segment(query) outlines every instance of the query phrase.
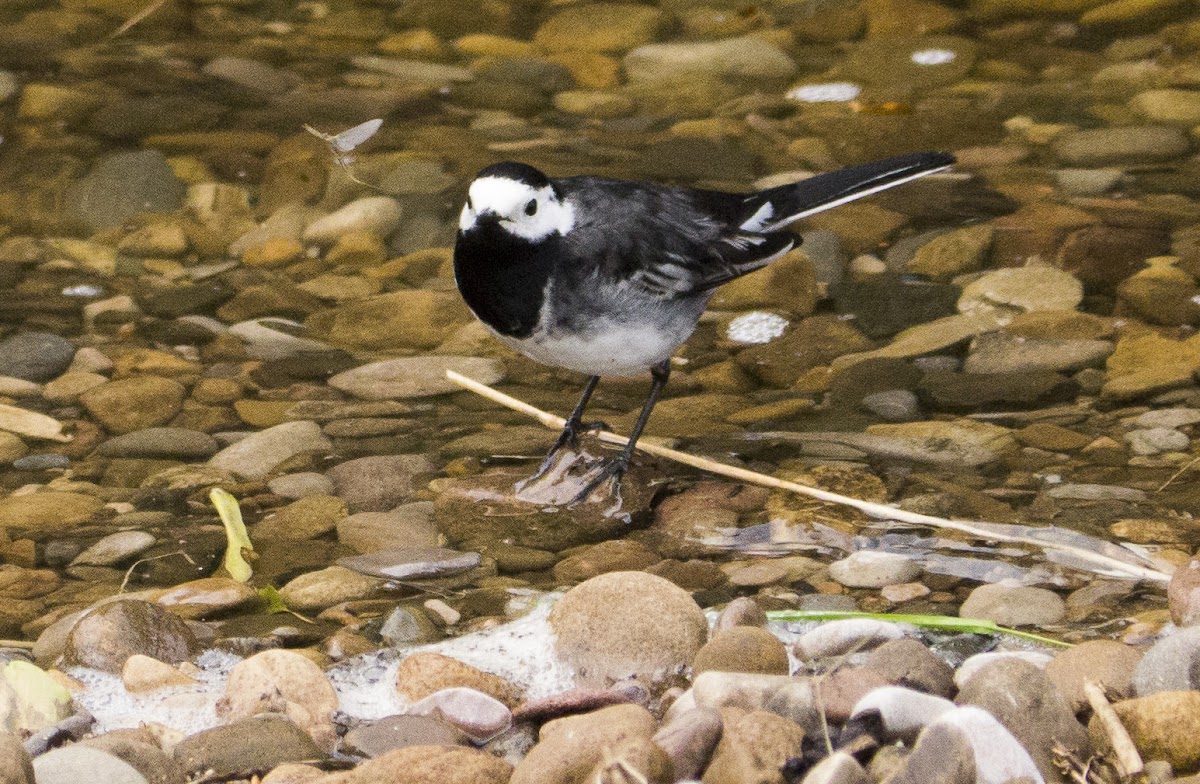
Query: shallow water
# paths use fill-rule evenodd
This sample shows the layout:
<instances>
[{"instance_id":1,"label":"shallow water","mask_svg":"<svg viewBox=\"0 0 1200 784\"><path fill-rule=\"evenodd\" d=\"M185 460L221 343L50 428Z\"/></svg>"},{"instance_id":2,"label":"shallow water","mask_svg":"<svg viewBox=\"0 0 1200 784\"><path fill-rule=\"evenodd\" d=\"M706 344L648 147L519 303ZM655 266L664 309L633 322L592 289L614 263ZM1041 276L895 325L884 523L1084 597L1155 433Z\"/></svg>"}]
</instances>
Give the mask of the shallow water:
<instances>
[{"instance_id":1,"label":"shallow water","mask_svg":"<svg viewBox=\"0 0 1200 784\"><path fill-rule=\"evenodd\" d=\"M720 291L677 364L647 434L691 453L931 515L1063 529L1089 549L1131 540L1120 556L1168 572L1196 547L1193 419L1143 427L1134 418L1161 409L1200 410L1196 349L1186 342L1200 322L1194 148L1200 120L1200 18L1183 4L1063 3L1058 14L1021 2L693 2L673 0L587 15L582 5L532 2L160 2L140 0L15 1L0 8L0 314L6 333L57 333L91 356L40 374L3 354L6 372L45 386L4 385L4 400L62 421L75 440L62 446L27 432L8 445L0 482L7 491L78 490L107 504L62 527L55 516L9 525L4 563L53 570L60 581L7 621L5 636L34 639L55 616L122 589L167 587L213 572L222 546L204 491L219 482L239 496L251 527L293 499L264 483L283 475L320 473L353 457L402 454L428 456L408 486L349 511L382 511L403 502L435 501L438 531L456 547L484 552L493 571L446 589L461 609L478 589L558 587L563 579L547 567L598 541L628 537L667 560L705 559L736 579L736 561L802 551L827 563L859 548L908 553L926 569L932 597L892 605L873 589L841 585L824 574L696 589L712 605L746 592L789 607L812 593L844 594L867 609L952 611L977 582L1011 579L1071 594L1098 574L1037 550L873 521L859 513L774 492L745 507L704 496L701 473L653 459L634 472L630 524L596 528L586 515L527 531L443 508L448 490L430 479L465 483L497 467L531 472L554 434L469 393L436 390L382 408L299 415L289 405L378 400L326 380L374 360L452 354L500 360L501 389L551 412L568 412L583 380L515 356L490 339L459 303L446 263L462 198L473 172L495 160L518 158L560 176L588 173L737 191L765 187L853 163L919 149L950 149L961 161L953 171L801 222L805 251ZM327 442L230 482L197 469L206 459L167 448L102 446L118 435L166 425L215 436L218 446L292 418L319 422ZM259 580L279 586L354 552L330 526L296 543L260 540ZM1163 623L1161 590L1133 592L1067 613L1062 632L1086 637L1094 623L1128 617ZM645 378L602 382L589 415L627 433L648 387ZM70 564L103 534L147 529L159 540L153 549L102 565ZM170 379L123 414L83 396L92 383L147 377ZM304 229L352 200L390 199L358 232ZM429 631L432 640L504 613L468 608L462 626ZM664 496L695 492L667 526ZM355 631L377 645L377 620Z\"/></svg>"}]
</instances>

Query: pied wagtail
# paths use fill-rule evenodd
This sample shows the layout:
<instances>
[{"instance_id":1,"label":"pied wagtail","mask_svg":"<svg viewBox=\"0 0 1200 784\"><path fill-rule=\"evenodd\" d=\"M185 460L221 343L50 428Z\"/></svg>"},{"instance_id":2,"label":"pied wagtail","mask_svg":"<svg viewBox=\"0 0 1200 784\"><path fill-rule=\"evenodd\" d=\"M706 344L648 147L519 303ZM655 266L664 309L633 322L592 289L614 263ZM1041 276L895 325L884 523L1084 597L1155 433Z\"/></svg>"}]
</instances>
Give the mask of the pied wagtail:
<instances>
[{"instance_id":1,"label":"pied wagtail","mask_svg":"<svg viewBox=\"0 0 1200 784\"><path fill-rule=\"evenodd\" d=\"M798 245L799 238L783 229L798 219L950 167L955 158L945 153L922 151L822 174L795 183L752 193L730 193L584 176L553 179L525 163L503 162L483 168L471 184L460 218L454 254L455 279L467 306L505 343L535 361L585 374L589 379L557 442L533 478L546 474L563 446L575 447L578 433L595 428L582 422L584 410L602 376L629 376L650 370L652 387L623 451L607 462L570 504L578 504L609 478L618 481L629 465L633 449L669 376L671 355L693 332L709 298L720 285L765 266Z\"/></svg>"}]
</instances>

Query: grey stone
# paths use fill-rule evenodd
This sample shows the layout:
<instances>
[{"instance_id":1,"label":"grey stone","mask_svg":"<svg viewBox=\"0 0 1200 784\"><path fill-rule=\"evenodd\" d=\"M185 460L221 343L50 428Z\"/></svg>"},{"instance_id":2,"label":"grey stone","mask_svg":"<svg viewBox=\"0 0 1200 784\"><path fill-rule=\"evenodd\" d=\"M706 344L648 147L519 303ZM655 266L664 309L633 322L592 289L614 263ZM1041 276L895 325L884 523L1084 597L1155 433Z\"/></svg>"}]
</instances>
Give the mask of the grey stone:
<instances>
[{"instance_id":1,"label":"grey stone","mask_svg":"<svg viewBox=\"0 0 1200 784\"><path fill-rule=\"evenodd\" d=\"M148 784L147 779L133 766L114 755L102 750L79 745L70 745L46 752L32 761L37 784L79 784L83 782L103 782L107 784Z\"/></svg>"},{"instance_id":2,"label":"grey stone","mask_svg":"<svg viewBox=\"0 0 1200 784\"><path fill-rule=\"evenodd\" d=\"M87 175L68 190L65 209L66 217L93 232L115 227L137 214L144 212L172 213L182 204L186 186L175 175L163 153L148 149L138 151L114 153L98 162Z\"/></svg>"},{"instance_id":3,"label":"grey stone","mask_svg":"<svg viewBox=\"0 0 1200 784\"><path fill-rule=\"evenodd\" d=\"M1134 671L1133 686L1137 696L1145 696L1162 691L1183 691L1200 689L1200 625L1177 630L1154 644L1144 655Z\"/></svg>"},{"instance_id":4,"label":"grey stone","mask_svg":"<svg viewBox=\"0 0 1200 784\"><path fill-rule=\"evenodd\" d=\"M48 381L62 374L70 365L76 351L76 346L68 340L56 334L41 332L20 332L0 341L0 375L38 382Z\"/></svg>"},{"instance_id":5,"label":"grey stone","mask_svg":"<svg viewBox=\"0 0 1200 784\"><path fill-rule=\"evenodd\" d=\"M170 427L152 427L120 435L110 439L98 447L97 454L110 457L149 457L195 459L206 459L218 452L219 444L212 436L199 431Z\"/></svg>"}]
</instances>

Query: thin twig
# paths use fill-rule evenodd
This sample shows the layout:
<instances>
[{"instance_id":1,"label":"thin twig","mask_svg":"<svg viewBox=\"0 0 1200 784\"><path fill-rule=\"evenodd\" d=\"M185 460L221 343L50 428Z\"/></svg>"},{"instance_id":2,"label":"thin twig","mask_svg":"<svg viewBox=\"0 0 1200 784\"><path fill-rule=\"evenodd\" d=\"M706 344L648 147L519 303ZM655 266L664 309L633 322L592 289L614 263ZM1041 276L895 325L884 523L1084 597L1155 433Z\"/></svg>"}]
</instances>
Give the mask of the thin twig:
<instances>
[{"instance_id":1,"label":"thin twig","mask_svg":"<svg viewBox=\"0 0 1200 784\"><path fill-rule=\"evenodd\" d=\"M10 640L0 639L0 648L18 648L31 650L35 647L35 643L30 641Z\"/></svg>"},{"instance_id":2,"label":"thin twig","mask_svg":"<svg viewBox=\"0 0 1200 784\"><path fill-rule=\"evenodd\" d=\"M857 509L873 517L960 531L981 539L1024 544L1060 551L1108 570L1118 571L1137 579L1163 583L1170 582L1170 575L1155 569L1132 564L1076 546L990 530L981 522L944 519L850 497L789 481L682 452L648 442L638 441L637 450L702 470L760 486L785 490ZM454 371L447 369L445 377L466 389L537 420L548 428L559 429L565 425L564 419L519 400ZM628 438L602 431L595 436L603 442L622 446L628 443Z\"/></svg>"},{"instance_id":3,"label":"thin twig","mask_svg":"<svg viewBox=\"0 0 1200 784\"><path fill-rule=\"evenodd\" d=\"M135 26L146 19L165 5L166 0L157 0L156 2L152 2L131 17L109 36L110 41L122 35Z\"/></svg>"},{"instance_id":4,"label":"thin twig","mask_svg":"<svg viewBox=\"0 0 1200 784\"><path fill-rule=\"evenodd\" d=\"M1200 455L1187 463L1180 468L1161 485L1157 488L1155 492L1160 492L1164 490L1178 478L1200 461Z\"/></svg>"},{"instance_id":5,"label":"thin twig","mask_svg":"<svg viewBox=\"0 0 1200 784\"><path fill-rule=\"evenodd\" d=\"M127 569L121 584L117 593L123 593L127 587L130 580L135 569L141 565L148 562L174 556L182 557L190 564L194 566L198 564L184 551L180 550L154 556L143 558L136 561Z\"/></svg>"},{"instance_id":6,"label":"thin twig","mask_svg":"<svg viewBox=\"0 0 1200 784\"><path fill-rule=\"evenodd\" d=\"M1124 780L1134 777L1143 771L1143 762L1137 749L1128 733L1100 687L1095 681L1085 680L1083 686L1084 693L1096 717L1107 734L1117 760L1118 772Z\"/></svg>"}]
</instances>

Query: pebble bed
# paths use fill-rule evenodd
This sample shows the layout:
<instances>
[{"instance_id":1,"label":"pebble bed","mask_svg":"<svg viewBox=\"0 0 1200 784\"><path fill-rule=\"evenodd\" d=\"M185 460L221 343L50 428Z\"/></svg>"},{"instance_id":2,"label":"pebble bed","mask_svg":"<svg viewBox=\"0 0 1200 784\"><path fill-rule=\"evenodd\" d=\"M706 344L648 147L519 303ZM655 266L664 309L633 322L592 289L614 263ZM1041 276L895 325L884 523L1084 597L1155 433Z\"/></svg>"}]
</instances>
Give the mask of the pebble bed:
<instances>
[{"instance_id":1,"label":"pebble bed","mask_svg":"<svg viewBox=\"0 0 1200 784\"><path fill-rule=\"evenodd\" d=\"M583 2L7 0L0 9L0 719L0 783L520 784L1200 781L1200 341L1199 14L1190 0L912 0ZM474 321L454 288L450 249L466 184L483 165L518 158L556 175L595 174L729 190L766 188L851 164L925 148L954 152L955 169L799 222L800 249L717 291L649 424L647 440L794 482L932 517L978 521L1008 540L892 520L644 457L625 479L621 515L600 502L569 511L514 495L556 434L446 380L451 369L552 412L568 411L582 380L511 354ZM779 614L797 612L962 616L1038 634L1049 642L857 617L800 623ZM226 532L209 499L215 487L237 497L253 544L249 580L229 570ZM589 414L628 433L648 380L615 378L600 385ZM1138 567L1143 578L1064 555L1065 544Z\"/></svg>"}]
</instances>

